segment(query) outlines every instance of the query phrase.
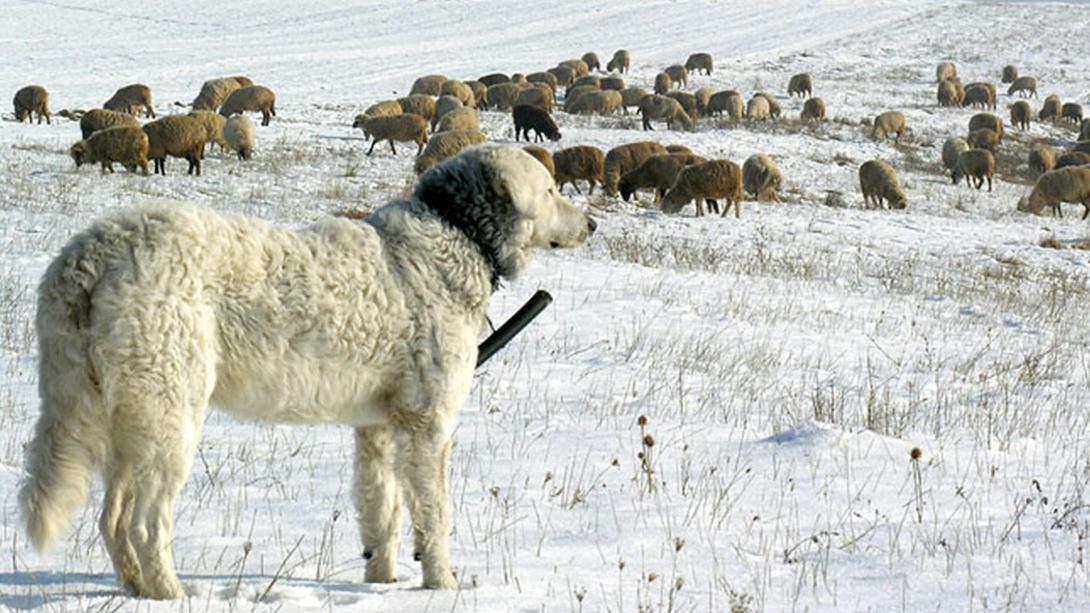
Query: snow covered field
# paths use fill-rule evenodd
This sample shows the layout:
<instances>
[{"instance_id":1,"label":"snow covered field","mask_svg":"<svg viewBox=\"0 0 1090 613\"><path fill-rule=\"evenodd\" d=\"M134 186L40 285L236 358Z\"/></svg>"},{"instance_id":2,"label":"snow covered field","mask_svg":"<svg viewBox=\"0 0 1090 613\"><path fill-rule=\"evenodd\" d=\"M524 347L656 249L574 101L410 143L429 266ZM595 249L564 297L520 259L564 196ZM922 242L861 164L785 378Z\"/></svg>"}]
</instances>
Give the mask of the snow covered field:
<instances>
[{"instance_id":1,"label":"snow covered field","mask_svg":"<svg viewBox=\"0 0 1090 613\"><path fill-rule=\"evenodd\" d=\"M964 133L972 110L937 108L932 80L937 61L954 60L964 81L997 81L1007 62L1039 80L1039 93L1090 106L1090 12L1086 4L822 1L712 2L366 2L250 0L191 8L175 2L152 7L72 0L19 3L0 14L0 93L35 82L50 89L52 109L97 107L122 84L150 84L159 113L181 112L207 78L243 73L278 92L277 118L259 130L255 159L244 164L217 152L206 158L202 178L186 177L175 159L166 178L74 169L66 149L80 137L77 124L57 117L52 126L0 122L0 594L0 609L47 610L676 611L1090 611L1090 370L1090 253L1081 207L1067 206L1064 219L1019 214L1014 207L1033 179L1023 160L1031 141L1071 144L1073 129L1039 124L1004 139L993 193L950 185L939 160L943 139ZM96 529L99 488L56 550L40 557L26 545L15 499L25 445L37 413L34 290L43 268L71 234L115 207L157 199L184 199L293 226L342 209L368 209L402 193L412 182L410 147L369 157L352 117L377 100L405 94L415 76L437 72L466 80L492 71L536 71L593 49L605 60L620 46L633 52L631 83L649 88L656 71L699 50L715 54L717 72L690 78L690 87L776 92L786 117L771 127L702 120L693 134L657 130L650 137L739 163L756 151L772 154L787 177L785 204L745 202L742 219L664 215L650 207L576 195L599 220L599 233L581 250L538 254L523 279L496 293L490 312L502 321L539 287L549 289L556 302L481 372L456 430L450 492L455 526L451 553L463 589L449 594L419 590L419 566L403 546L398 584L367 585L348 485L353 438L347 428L250 424L212 412L193 474L177 503L175 558L191 599L178 603L133 600L121 595ZM606 148L646 138L636 117L589 118L555 114L565 137L549 149L586 143ZM873 157L897 167L909 199L907 211L864 211L855 170ZM802 102L786 98L787 79L809 70L832 119L817 128L796 121ZM911 132L900 144L872 142L860 121L890 108L905 112ZM507 114L483 113L484 131L495 141L513 140ZM829 191L842 191L847 208L824 206ZM1001 92L997 113L1006 119L1009 98Z\"/></svg>"}]
</instances>

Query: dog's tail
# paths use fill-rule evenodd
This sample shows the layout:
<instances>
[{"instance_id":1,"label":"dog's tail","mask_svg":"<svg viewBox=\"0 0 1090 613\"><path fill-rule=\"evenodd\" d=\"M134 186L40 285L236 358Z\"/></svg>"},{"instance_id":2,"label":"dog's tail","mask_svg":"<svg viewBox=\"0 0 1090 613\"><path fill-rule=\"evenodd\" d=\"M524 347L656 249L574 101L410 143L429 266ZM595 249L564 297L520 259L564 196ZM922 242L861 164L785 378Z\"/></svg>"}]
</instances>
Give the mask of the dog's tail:
<instances>
[{"instance_id":1,"label":"dog's tail","mask_svg":"<svg viewBox=\"0 0 1090 613\"><path fill-rule=\"evenodd\" d=\"M95 244L88 245L85 235L76 237L48 269L40 286L36 324L39 341L39 390L41 408L34 435L26 454L27 477L20 490L19 498L31 542L40 551L49 548L67 527L71 516L86 500L91 474L105 457L109 437L99 381L90 358L88 329L90 325L91 296L101 274L102 258L85 257L95 250Z\"/></svg>"}]
</instances>

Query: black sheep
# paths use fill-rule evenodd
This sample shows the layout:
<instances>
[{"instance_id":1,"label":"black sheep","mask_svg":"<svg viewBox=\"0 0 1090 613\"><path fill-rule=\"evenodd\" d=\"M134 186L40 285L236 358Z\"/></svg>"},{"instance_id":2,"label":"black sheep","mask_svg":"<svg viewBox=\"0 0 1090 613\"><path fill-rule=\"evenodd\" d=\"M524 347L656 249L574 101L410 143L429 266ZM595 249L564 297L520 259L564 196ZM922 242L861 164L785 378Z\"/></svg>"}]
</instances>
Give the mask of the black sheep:
<instances>
[{"instance_id":1,"label":"black sheep","mask_svg":"<svg viewBox=\"0 0 1090 613\"><path fill-rule=\"evenodd\" d=\"M535 141L542 141L542 135L555 142L561 138L561 133L549 114L541 108L531 105L520 104L513 107L513 117L515 129L516 141L520 140L520 134L524 135L529 143L529 132L532 128L535 133Z\"/></svg>"}]
</instances>

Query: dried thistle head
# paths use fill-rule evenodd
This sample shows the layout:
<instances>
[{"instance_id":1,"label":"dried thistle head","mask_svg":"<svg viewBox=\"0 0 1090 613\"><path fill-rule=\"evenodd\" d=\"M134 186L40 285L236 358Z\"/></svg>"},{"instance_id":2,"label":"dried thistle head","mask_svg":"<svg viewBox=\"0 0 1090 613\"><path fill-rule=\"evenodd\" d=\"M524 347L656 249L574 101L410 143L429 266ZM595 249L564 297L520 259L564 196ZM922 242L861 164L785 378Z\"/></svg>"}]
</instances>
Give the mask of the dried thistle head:
<instances>
[{"instance_id":1,"label":"dried thistle head","mask_svg":"<svg viewBox=\"0 0 1090 613\"><path fill-rule=\"evenodd\" d=\"M680 551L684 547L685 543L685 539L682 537L675 537L674 542L675 552Z\"/></svg>"},{"instance_id":2,"label":"dried thistle head","mask_svg":"<svg viewBox=\"0 0 1090 613\"><path fill-rule=\"evenodd\" d=\"M910 458L914 461L918 461L922 456L922 451L917 447L913 447L910 452Z\"/></svg>"},{"instance_id":3,"label":"dried thistle head","mask_svg":"<svg viewBox=\"0 0 1090 613\"><path fill-rule=\"evenodd\" d=\"M649 433L643 437L643 445L649 448L654 446L655 442L653 437Z\"/></svg>"},{"instance_id":4,"label":"dried thistle head","mask_svg":"<svg viewBox=\"0 0 1090 613\"><path fill-rule=\"evenodd\" d=\"M644 415L640 415L637 420L637 424L641 427L645 427L647 425L648 421L647 417Z\"/></svg>"}]
</instances>

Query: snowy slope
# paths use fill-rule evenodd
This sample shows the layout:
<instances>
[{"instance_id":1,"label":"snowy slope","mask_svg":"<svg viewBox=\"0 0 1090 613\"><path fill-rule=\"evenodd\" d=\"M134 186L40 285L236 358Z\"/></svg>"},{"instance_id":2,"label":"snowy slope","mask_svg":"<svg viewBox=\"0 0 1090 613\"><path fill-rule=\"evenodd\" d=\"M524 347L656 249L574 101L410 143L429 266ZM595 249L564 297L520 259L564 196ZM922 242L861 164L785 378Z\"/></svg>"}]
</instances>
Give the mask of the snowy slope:
<instances>
[{"instance_id":1,"label":"snowy slope","mask_svg":"<svg viewBox=\"0 0 1090 613\"><path fill-rule=\"evenodd\" d=\"M149 83L160 113L181 112L206 78L243 73L278 91L278 118L258 132L257 154L248 164L212 153L199 180L179 173L149 178L74 168L66 154L79 129L63 118L48 126L0 123L0 487L0 609L480 611L575 610L782 611L996 610L1075 611L1089 610L1090 354L1085 308L1090 295L1090 253L1080 207L1069 206L1063 219L1031 217L1014 211L1031 178L1023 159L1031 141L1071 142L1071 127L1034 124L1028 134L1007 133L992 194L951 185L938 162L943 139L964 133L970 109L939 109L934 102L934 64L954 59L965 81L994 81L1006 62L1038 77L1040 93L1090 105L1090 17L1085 4L887 2L694 2L306 2L266 1L144 7L101 2L25 2L0 13L0 92L39 82L51 91L53 109L97 107L121 84ZM565 138L548 149L581 144L608 147L649 137L740 163L755 151L772 154L787 177L784 204L745 202L742 219L663 215L648 206L575 195L599 220L600 232L584 249L538 255L523 278L495 294L492 319L503 319L541 286L557 301L480 373L456 432L451 487L455 526L451 552L463 588L455 594L419 591L419 567L403 546L397 585L363 585L363 564L347 481L353 440L348 429L243 423L212 412L191 478L178 501L174 554L191 599L183 604L129 600L120 594L96 530L98 487L59 548L41 557L26 546L14 497L37 408L33 315L35 280L68 236L115 206L178 198L294 226L340 209L370 209L412 184L408 148L369 157L351 118L372 102L406 92L415 76L438 72L465 79L497 70L531 72L594 49L605 61L618 46L633 52L631 82L648 88L657 70L698 50L714 53L718 70L688 86L778 93L786 119L770 127L702 120L695 133L640 132L637 117L589 118L556 114ZM864 211L857 187L857 165L876 157L897 167L911 202L906 211ZM816 128L796 122L802 102L786 98L787 79L810 70L832 120ZM899 145L872 142L862 122L887 109L904 110L912 133ZM509 116L484 112L484 129L494 141L512 141ZM847 208L824 207L828 192L842 192Z\"/></svg>"}]
</instances>

